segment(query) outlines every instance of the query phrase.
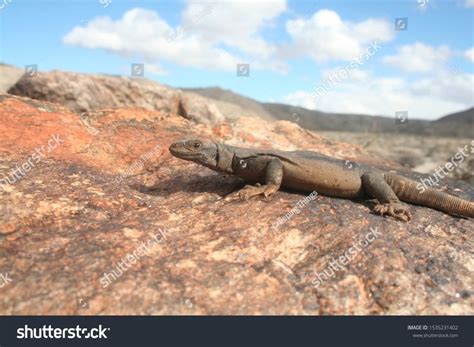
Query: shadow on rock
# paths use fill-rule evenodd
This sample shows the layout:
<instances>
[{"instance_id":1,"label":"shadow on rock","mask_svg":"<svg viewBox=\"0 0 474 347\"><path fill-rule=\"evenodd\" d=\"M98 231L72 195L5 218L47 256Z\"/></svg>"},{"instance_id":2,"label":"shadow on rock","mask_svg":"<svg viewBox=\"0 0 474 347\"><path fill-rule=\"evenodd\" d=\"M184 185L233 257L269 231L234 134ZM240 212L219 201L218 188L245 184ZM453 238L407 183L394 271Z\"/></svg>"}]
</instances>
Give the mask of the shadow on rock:
<instances>
[{"instance_id":1,"label":"shadow on rock","mask_svg":"<svg viewBox=\"0 0 474 347\"><path fill-rule=\"evenodd\" d=\"M239 189L244 186L243 180L235 177L224 175L211 175L205 176L193 175L191 176L180 176L158 182L152 186L147 186L141 183L135 183L128 185L133 189L145 194L153 196L169 196L175 193L184 192L217 194L222 197Z\"/></svg>"}]
</instances>

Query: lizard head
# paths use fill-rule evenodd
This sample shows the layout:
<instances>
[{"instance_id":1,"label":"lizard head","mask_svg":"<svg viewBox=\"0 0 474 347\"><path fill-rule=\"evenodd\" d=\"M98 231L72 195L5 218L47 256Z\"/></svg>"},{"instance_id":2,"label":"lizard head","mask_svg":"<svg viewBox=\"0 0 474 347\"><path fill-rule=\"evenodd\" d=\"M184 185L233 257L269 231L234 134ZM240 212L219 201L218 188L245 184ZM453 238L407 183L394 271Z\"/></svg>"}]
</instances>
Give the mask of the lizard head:
<instances>
[{"instance_id":1,"label":"lizard head","mask_svg":"<svg viewBox=\"0 0 474 347\"><path fill-rule=\"evenodd\" d=\"M218 145L212 142L200 140L201 139L192 139L190 140L185 140L171 144L169 148L171 154L176 157L185 160L192 161L199 164L206 166L212 169L216 169L218 162Z\"/></svg>"}]
</instances>

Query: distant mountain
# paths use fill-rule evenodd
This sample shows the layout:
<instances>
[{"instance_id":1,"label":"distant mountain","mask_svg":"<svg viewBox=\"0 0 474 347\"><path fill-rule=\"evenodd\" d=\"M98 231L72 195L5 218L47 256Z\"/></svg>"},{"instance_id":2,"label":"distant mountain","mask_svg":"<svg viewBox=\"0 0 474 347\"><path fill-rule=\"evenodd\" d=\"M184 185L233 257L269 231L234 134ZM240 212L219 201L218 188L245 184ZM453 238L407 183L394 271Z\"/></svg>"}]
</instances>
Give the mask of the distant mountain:
<instances>
[{"instance_id":1,"label":"distant mountain","mask_svg":"<svg viewBox=\"0 0 474 347\"><path fill-rule=\"evenodd\" d=\"M446 116L442 117L436 121L437 123L454 122L469 123L469 121L472 125L472 123L474 119L474 107L472 107L468 109L467 110L450 114Z\"/></svg>"},{"instance_id":2,"label":"distant mountain","mask_svg":"<svg viewBox=\"0 0 474 347\"><path fill-rule=\"evenodd\" d=\"M395 133L405 133L426 135L464 137L474 137L474 108L445 116L435 121L431 121L419 119L411 119L409 114L404 121L393 117L360 115L355 114L326 113L319 111L309 110L304 108L284 104L264 103L265 108L276 118L280 120L284 119L289 120L297 121L299 125L310 130L331 131L335 131Z\"/></svg>"},{"instance_id":3,"label":"distant mountain","mask_svg":"<svg viewBox=\"0 0 474 347\"><path fill-rule=\"evenodd\" d=\"M474 138L474 108L472 107L467 110L450 114L432 122L433 132L437 134L442 135L458 134L461 136L465 136L470 138Z\"/></svg>"},{"instance_id":4,"label":"distant mountain","mask_svg":"<svg viewBox=\"0 0 474 347\"><path fill-rule=\"evenodd\" d=\"M310 110L300 107L283 104L265 103L264 105L269 112L276 118L280 120L288 120L296 122L301 126L310 130L321 131L339 131L362 132L394 132L405 131L408 126L410 122L410 128L415 128L419 131L426 126L429 121L417 120L405 120L405 122L396 122L394 118L353 114L325 113L325 112Z\"/></svg>"},{"instance_id":5,"label":"distant mountain","mask_svg":"<svg viewBox=\"0 0 474 347\"><path fill-rule=\"evenodd\" d=\"M474 108L445 116L435 121L412 119L409 114L405 122L397 121L394 117L362 115L356 114L328 113L280 103L261 103L252 99L218 87L202 88L183 89L199 94L208 98L235 104L245 109L251 110L260 117L267 119L287 120L297 123L304 128L317 131L339 131L379 133L404 133L439 136L463 137L474 138Z\"/></svg>"},{"instance_id":6,"label":"distant mountain","mask_svg":"<svg viewBox=\"0 0 474 347\"><path fill-rule=\"evenodd\" d=\"M207 88L180 88L184 91L192 92L208 98L229 103L238 105L242 108L251 111L255 115L267 120L275 120L272 116L261 103L255 100L241 95L228 90L223 89L219 87L209 87Z\"/></svg>"}]
</instances>

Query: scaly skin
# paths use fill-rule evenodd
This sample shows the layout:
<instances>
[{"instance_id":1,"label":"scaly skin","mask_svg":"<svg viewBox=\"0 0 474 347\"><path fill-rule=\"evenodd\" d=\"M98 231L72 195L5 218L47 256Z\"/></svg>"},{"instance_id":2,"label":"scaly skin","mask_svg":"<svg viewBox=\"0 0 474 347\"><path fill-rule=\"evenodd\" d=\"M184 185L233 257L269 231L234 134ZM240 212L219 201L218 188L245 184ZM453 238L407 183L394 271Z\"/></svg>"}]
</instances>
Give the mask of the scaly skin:
<instances>
[{"instance_id":1,"label":"scaly skin","mask_svg":"<svg viewBox=\"0 0 474 347\"><path fill-rule=\"evenodd\" d=\"M169 149L172 154L179 158L197 163L216 171L233 174L255 184L246 186L236 193L243 201L260 194L268 198L282 187L309 192L315 191L328 196L352 199L363 196L375 197L379 202L372 211L383 216L387 215L407 222L412 218L408 205L402 204L400 200L433 208L452 214L468 217L474 217L474 203L430 188L422 192L416 188L418 183L405 177L383 171L367 165L332 158L316 152L304 151L296 151L290 152L271 150L261 150L240 148L222 144L193 139L172 144Z\"/></svg>"}]
</instances>

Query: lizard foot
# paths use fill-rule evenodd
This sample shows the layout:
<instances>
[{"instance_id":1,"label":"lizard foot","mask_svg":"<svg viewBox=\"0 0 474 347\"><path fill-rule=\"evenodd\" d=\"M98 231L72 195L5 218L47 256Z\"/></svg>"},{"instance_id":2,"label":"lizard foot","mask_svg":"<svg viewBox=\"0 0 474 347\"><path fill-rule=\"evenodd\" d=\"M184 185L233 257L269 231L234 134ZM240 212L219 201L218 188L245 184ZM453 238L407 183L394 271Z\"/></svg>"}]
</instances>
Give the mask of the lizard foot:
<instances>
[{"instance_id":1,"label":"lizard foot","mask_svg":"<svg viewBox=\"0 0 474 347\"><path fill-rule=\"evenodd\" d=\"M407 206L399 202L388 202L390 203L377 204L373 209L374 212L382 216L388 215L397 219L407 222L411 220L411 214Z\"/></svg>"},{"instance_id":2,"label":"lizard foot","mask_svg":"<svg viewBox=\"0 0 474 347\"><path fill-rule=\"evenodd\" d=\"M245 201L255 196L262 195L267 199L274 193L279 189L275 186L271 185L261 185L257 183L256 186L247 185L242 189L238 192L239 197L240 199Z\"/></svg>"}]
</instances>

